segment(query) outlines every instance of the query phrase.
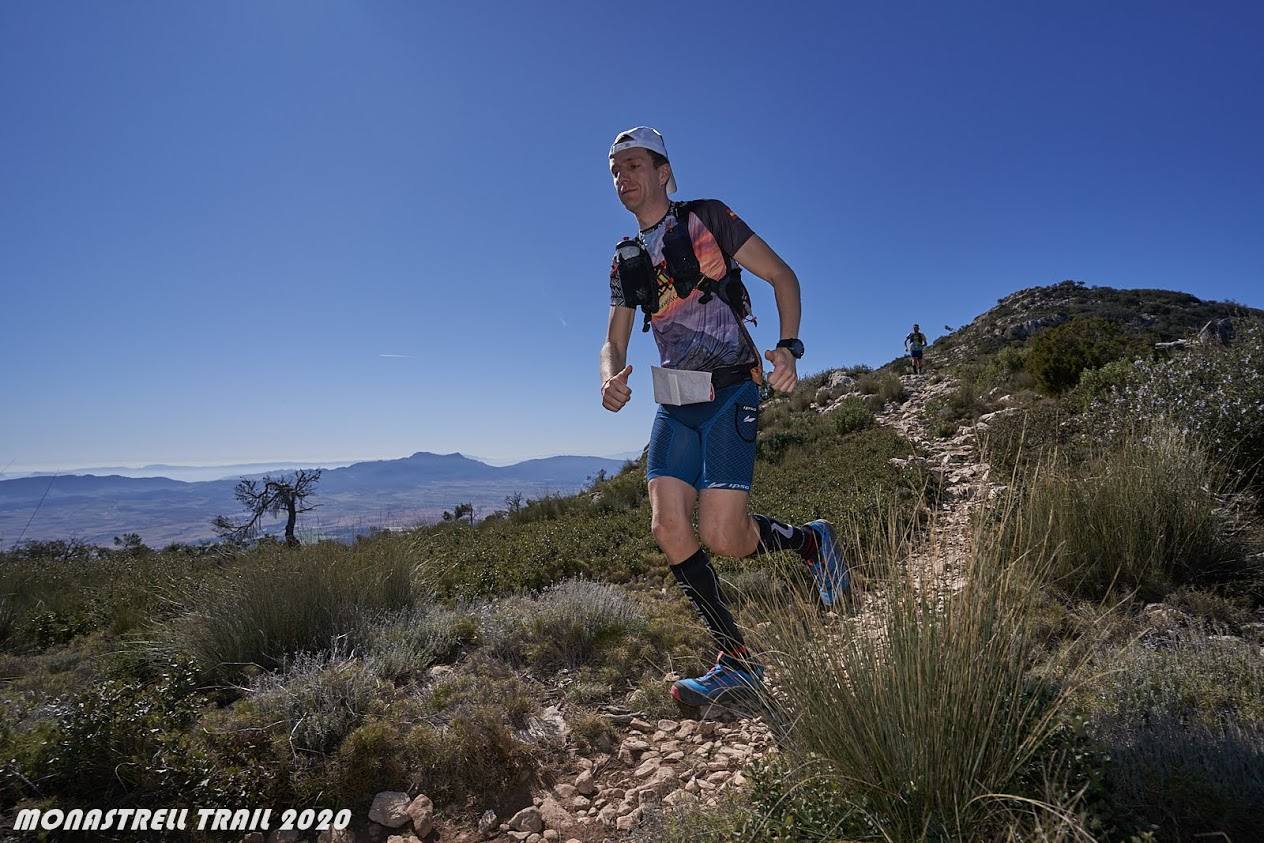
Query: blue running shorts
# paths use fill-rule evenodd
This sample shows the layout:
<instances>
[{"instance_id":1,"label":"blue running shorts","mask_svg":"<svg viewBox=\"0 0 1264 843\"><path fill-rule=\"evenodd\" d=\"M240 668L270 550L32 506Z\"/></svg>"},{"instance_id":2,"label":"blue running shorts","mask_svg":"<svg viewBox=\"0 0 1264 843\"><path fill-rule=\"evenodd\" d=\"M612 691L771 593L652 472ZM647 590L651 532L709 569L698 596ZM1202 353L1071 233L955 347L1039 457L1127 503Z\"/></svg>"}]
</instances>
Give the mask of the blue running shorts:
<instances>
[{"instance_id":1,"label":"blue running shorts","mask_svg":"<svg viewBox=\"0 0 1264 843\"><path fill-rule=\"evenodd\" d=\"M759 389L751 379L719 390L713 401L679 406L660 405L652 428L647 459L647 478L675 477L699 489L730 489L750 491L755 461L759 406Z\"/></svg>"}]
</instances>

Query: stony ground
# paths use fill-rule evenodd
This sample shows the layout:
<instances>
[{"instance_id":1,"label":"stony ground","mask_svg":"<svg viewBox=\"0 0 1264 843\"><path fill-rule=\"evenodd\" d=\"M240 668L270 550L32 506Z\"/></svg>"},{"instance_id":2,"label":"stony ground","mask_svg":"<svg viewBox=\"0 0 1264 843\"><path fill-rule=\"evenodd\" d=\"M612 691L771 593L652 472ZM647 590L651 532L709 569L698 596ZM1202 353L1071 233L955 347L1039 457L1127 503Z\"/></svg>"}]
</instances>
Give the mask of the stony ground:
<instances>
[{"instance_id":1,"label":"stony ground","mask_svg":"<svg viewBox=\"0 0 1264 843\"><path fill-rule=\"evenodd\" d=\"M479 819L457 823L436 816L426 795L385 792L378 795L370 811L368 828L322 833L318 841L370 841L386 843L418 843L422 840L510 843L568 842L593 843L626 839L649 809L698 803L713 806L726 790L747 784L742 771L754 760L777 751L773 733L763 719L739 717L724 708L700 712L701 719L662 719L651 723L634 712L610 708L606 715L619 737L602 752L582 754L571 744L569 768L553 770L553 783L531 794L531 803L505 817L488 808ZM962 557L969 549L971 512L1001 488L990 479L988 466L980 461L977 437L988 426L988 417L943 441L927 434L922 413L929 400L948 395L956 386L950 379L934 383L926 376L903 376L906 401L888 404L878 415L879 423L893 428L915 445L912 460L923 464L939 479L943 493L921 557L934 581L951 588ZM857 611L860 616L881 617L881 595L863 594ZM565 711L549 709L562 739L566 738ZM252 843L265 843L262 834L244 838ZM301 839L273 834L269 840L284 841ZM828 414L836 403L815 408Z\"/></svg>"}]
</instances>

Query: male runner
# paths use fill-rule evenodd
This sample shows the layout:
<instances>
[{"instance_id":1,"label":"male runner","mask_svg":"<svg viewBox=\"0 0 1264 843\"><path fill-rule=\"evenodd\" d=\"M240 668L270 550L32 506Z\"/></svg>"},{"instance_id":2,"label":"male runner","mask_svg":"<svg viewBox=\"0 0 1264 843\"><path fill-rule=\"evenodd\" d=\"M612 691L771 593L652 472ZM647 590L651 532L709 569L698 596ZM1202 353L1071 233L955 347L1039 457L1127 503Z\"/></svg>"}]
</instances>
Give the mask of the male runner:
<instances>
[{"instance_id":1,"label":"male runner","mask_svg":"<svg viewBox=\"0 0 1264 843\"><path fill-rule=\"evenodd\" d=\"M799 338L800 292L797 276L767 244L719 200L700 200L684 206L667 198L677 187L661 134L652 128L638 127L618 134L609 152L610 170L620 202L636 217L641 232L636 240L622 242L611 271L611 304L606 341L600 352L602 406L617 413L631 398L626 353L634 322L636 301L628 301L633 263L623 261L624 252L647 255L653 271L645 273L651 324L664 369L712 373L712 400L678 405L661 404L655 419L648 450L647 475L652 511L652 531L674 574L721 648L717 663L703 677L679 680L671 687L674 698L692 706L719 700L726 692L759 687L763 668L752 660L724 597L710 559L693 532L692 517L697 505L699 537L715 553L742 558L783 550L796 551L812 567L822 602L828 606L848 588L847 575L830 524L822 519L795 527L765 515L750 515L747 506L755 459L761 361L729 296L711 293L718 288L732 293L742 267L773 285L780 318L781 342L763 356L774 366L768 382L777 390L789 393L797 384L796 361L804 352ZM704 281L690 291L677 286L688 264L689 250Z\"/></svg>"},{"instance_id":2,"label":"male runner","mask_svg":"<svg viewBox=\"0 0 1264 843\"><path fill-rule=\"evenodd\" d=\"M920 330L919 325L915 323L912 327L912 331L905 338L904 345L911 358L914 374L921 375L923 368L923 349L928 344L925 336Z\"/></svg>"}]
</instances>

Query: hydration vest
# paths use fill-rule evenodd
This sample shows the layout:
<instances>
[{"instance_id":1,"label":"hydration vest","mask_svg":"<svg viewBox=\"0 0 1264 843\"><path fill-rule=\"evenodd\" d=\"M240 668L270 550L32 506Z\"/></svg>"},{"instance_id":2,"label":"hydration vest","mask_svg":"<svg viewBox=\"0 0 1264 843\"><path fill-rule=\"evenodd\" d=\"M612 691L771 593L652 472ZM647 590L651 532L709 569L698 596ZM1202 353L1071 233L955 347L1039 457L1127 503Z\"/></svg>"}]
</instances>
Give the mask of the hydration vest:
<instances>
[{"instance_id":1,"label":"hydration vest","mask_svg":"<svg viewBox=\"0 0 1264 843\"><path fill-rule=\"evenodd\" d=\"M752 313L749 294L741 278L741 270L727 253L721 253L728 271L723 279L712 279L702 273L688 229L688 217L699 200L672 203L671 211L677 223L663 233L663 256L678 297L682 299L691 294L696 287L704 292L699 301L704 304L716 295L729 306L752 352L758 361L758 352L745 327L745 322L758 323ZM659 295L657 273L639 234L636 239L626 238L616 246L616 261L625 303L630 307L641 307L643 314L642 332L649 332L652 315L658 311Z\"/></svg>"}]
</instances>

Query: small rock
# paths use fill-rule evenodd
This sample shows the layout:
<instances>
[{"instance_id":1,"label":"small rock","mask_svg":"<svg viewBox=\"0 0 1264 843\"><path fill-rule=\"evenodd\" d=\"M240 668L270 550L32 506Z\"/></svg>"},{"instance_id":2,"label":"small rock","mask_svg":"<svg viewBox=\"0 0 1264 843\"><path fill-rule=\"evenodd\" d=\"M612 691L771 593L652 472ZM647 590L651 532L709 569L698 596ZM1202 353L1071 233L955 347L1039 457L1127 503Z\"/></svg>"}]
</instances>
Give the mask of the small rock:
<instances>
[{"instance_id":1,"label":"small rock","mask_svg":"<svg viewBox=\"0 0 1264 843\"><path fill-rule=\"evenodd\" d=\"M542 839L551 843L560 840L560 833L554 829L546 829L542 834Z\"/></svg>"},{"instance_id":2,"label":"small rock","mask_svg":"<svg viewBox=\"0 0 1264 843\"><path fill-rule=\"evenodd\" d=\"M406 812L412 821L414 831L418 837L424 837L430 834L433 828L434 807L432 801L425 794L419 794L407 805Z\"/></svg>"},{"instance_id":3,"label":"small rock","mask_svg":"<svg viewBox=\"0 0 1264 843\"><path fill-rule=\"evenodd\" d=\"M551 829L567 829L574 824L574 818L562 805L552 798L545 798L539 808L539 814L545 826Z\"/></svg>"},{"instance_id":4,"label":"small rock","mask_svg":"<svg viewBox=\"0 0 1264 843\"><path fill-rule=\"evenodd\" d=\"M584 796L577 796L572 799L572 807L577 811L585 810L591 806L591 800Z\"/></svg>"},{"instance_id":5,"label":"small rock","mask_svg":"<svg viewBox=\"0 0 1264 843\"><path fill-rule=\"evenodd\" d=\"M689 738L697 731L698 725L697 721L691 720L682 721L676 734L676 738L683 740Z\"/></svg>"},{"instance_id":6,"label":"small rock","mask_svg":"<svg viewBox=\"0 0 1264 843\"><path fill-rule=\"evenodd\" d=\"M350 828L338 829L331 828L321 831L317 838L317 843L355 843L355 834Z\"/></svg>"},{"instance_id":7,"label":"small rock","mask_svg":"<svg viewBox=\"0 0 1264 843\"><path fill-rule=\"evenodd\" d=\"M577 788L573 785L565 783L561 783L554 787L554 791L560 799L570 800L577 794Z\"/></svg>"},{"instance_id":8,"label":"small rock","mask_svg":"<svg viewBox=\"0 0 1264 843\"><path fill-rule=\"evenodd\" d=\"M513 830L537 833L543 830L544 825L540 809L535 806L531 806L518 811L509 822L509 827Z\"/></svg>"},{"instance_id":9,"label":"small rock","mask_svg":"<svg viewBox=\"0 0 1264 843\"><path fill-rule=\"evenodd\" d=\"M642 719L638 718L634 718L629 724L631 729L647 734L651 733L656 730L653 725Z\"/></svg>"},{"instance_id":10,"label":"small rock","mask_svg":"<svg viewBox=\"0 0 1264 843\"><path fill-rule=\"evenodd\" d=\"M482 814L478 823L478 830L480 834L487 835L497 827L497 816L494 810L489 809Z\"/></svg>"},{"instance_id":11,"label":"small rock","mask_svg":"<svg viewBox=\"0 0 1264 843\"><path fill-rule=\"evenodd\" d=\"M641 809L637 808L632 812L620 817L616 821L616 828L620 831L627 832L637 825L642 815Z\"/></svg>"},{"instance_id":12,"label":"small rock","mask_svg":"<svg viewBox=\"0 0 1264 843\"><path fill-rule=\"evenodd\" d=\"M265 835L261 832L250 832L242 838L241 843L265 843L266 839Z\"/></svg>"},{"instance_id":13,"label":"small rock","mask_svg":"<svg viewBox=\"0 0 1264 843\"><path fill-rule=\"evenodd\" d=\"M453 667L446 665L434 665L429 669L428 674L430 678L436 680L444 678L453 672Z\"/></svg>"},{"instance_id":14,"label":"small rock","mask_svg":"<svg viewBox=\"0 0 1264 843\"><path fill-rule=\"evenodd\" d=\"M406 793L386 791L378 793L375 797L368 814L369 819L389 828L399 828L410 822L411 818L407 811L412 799Z\"/></svg>"},{"instance_id":15,"label":"small rock","mask_svg":"<svg viewBox=\"0 0 1264 843\"><path fill-rule=\"evenodd\" d=\"M685 790L678 790L673 792L663 799L664 804L672 806L676 806L698 802L698 798L695 794Z\"/></svg>"},{"instance_id":16,"label":"small rock","mask_svg":"<svg viewBox=\"0 0 1264 843\"><path fill-rule=\"evenodd\" d=\"M421 843L418 837L410 833L402 835L390 835L387 839L387 843Z\"/></svg>"},{"instance_id":17,"label":"small rock","mask_svg":"<svg viewBox=\"0 0 1264 843\"><path fill-rule=\"evenodd\" d=\"M668 719L660 719L656 724L659 731L670 732L677 730L679 726L678 722Z\"/></svg>"},{"instance_id":18,"label":"small rock","mask_svg":"<svg viewBox=\"0 0 1264 843\"><path fill-rule=\"evenodd\" d=\"M597 788L593 781L592 770L585 770L577 776L574 787L578 793L585 796L590 796L596 792Z\"/></svg>"}]
</instances>

